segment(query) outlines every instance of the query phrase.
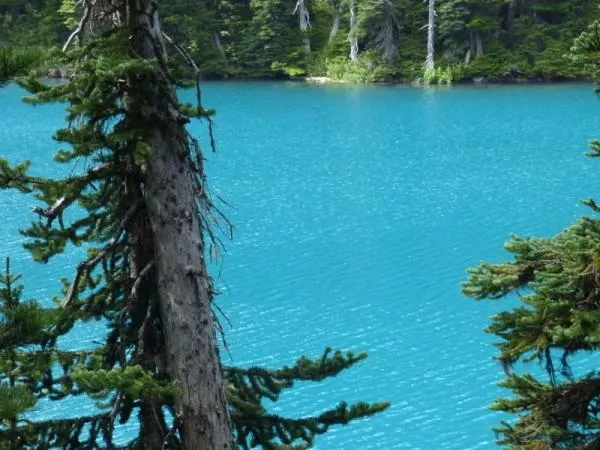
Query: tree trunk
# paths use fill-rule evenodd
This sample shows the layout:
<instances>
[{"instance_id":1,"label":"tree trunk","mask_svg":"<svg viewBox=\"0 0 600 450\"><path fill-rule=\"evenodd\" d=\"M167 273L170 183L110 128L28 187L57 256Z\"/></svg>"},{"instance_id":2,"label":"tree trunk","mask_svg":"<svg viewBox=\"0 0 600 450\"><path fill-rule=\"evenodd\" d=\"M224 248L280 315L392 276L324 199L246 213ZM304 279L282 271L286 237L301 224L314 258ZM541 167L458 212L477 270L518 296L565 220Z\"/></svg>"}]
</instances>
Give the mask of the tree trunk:
<instances>
[{"instance_id":1,"label":"tree trunk","mask_svg":"<svg viewBox=\"0 0 600 450\"><path fill-rule=\"evenodd\" d=\"M342 5L340 5L338 9L336 11L329 36L328 42L330 43L334 41L334 40L337 36L339 30L341 17L342 9Z\"/></svg>"},{"instance_id":2,"label":"tree trunk","mask_svg":"<svg viewBox=\"0 0 600 450\"><path fill-rule=\"evenodd\" d=\"M392 5L387 2L383 4L389 8L385 15L385 20L376 36L375 41L381 49L383 53L383 57L390 63L393 63L396 57L398 52L395 41L395 34L394 32L396 24L394 15L390 12Z\"/></svg>"},{"instance_id":3,"label":"tree trunk","mask_svg":"<svg viewBox=\"0 0 600 450\"><path fill-rule=\"evenodd\" d=\"M221 41L218 33L214 31L213 36L213 38L215 45L223 62L227 64L227 58L226 53Z\"/></svg>"},{"instance_id":4,"label":"tree trunk","mask_svg":"<svg viewBox=\"0 0 600 450\"><path fill-rule=\"evenodd\" d=\"M152 240L151 232L144 215L145 211L138 210L127 225L127 243L132 253L129 259L129 277L127 291L130 292L142 271L153 259L152 244L148 245ZM164 416L160 408L152 399L142 398L140 402L139 415L141 430L141 437L140 448L146 450L162 450L167 432ZM131 309L131 316L135 323L142 324L146 321L146 317L156 300L155 287L154 283L142 284L135 299L131 298L127 301L136 302ZM157 368L155 361L158 357L158 353L165 350L145 341L144 336L140 336L138 360L146 371L164 373L164 369ZM129 176L126 181L125 198L125 204L129 206L143 202L144 195L137 176ZM127 157L121 162L130 173L134 173L135 163L132 157ZM122 367L126 365L124 349L120 357L120 363Z\"/></svg>"},{"instance_id":5,"label":"tree trunk","mask_svg":"<svg viewBox=\"0 0 600 450\"><path fill-rule=\"evenodd\" d=\"M199 219L194 174L191 164L183 118L174 106L177 100L173 88L166 92L156 85L139 80L132 80L132 85L144 92L145 108L149 106L154 110L149 114L160 126L148 127L148 139L151 149L147 162L146 185L146 205L153 234L154 265L165 344L167 372L181 390L175 401L176 418L181 424L181 435L184 450L233 449L232 434L229 413L225 395L211 308L211 285L204 260L204 247L202 229ZM143 58L157 60L156 71L160 73L166 60L163 37L155 4L152 0L128 0L128 27L136 53ZM137 111L141 117L149 117L148 110Z\"/></svg>"},{"instance_id":6,"label":"tree trunk","mask_svg":"<svg viewBox=\"0 0 600 450\"><path fill-rule=\"evenodd\" d=\"M305 0L298 0L295 7L294 14L297 10L299 17L299 26L302 33L306 33L310 25L310 17L308 9L306 7ZM306 55L310 55L311 49L310 39L308 36L304 36L302 39L304 51Z\"/></svg>"},{"instance_id":7,"label":"tree trunk","mask_svg":"<svg viewBox=\"0 0 600 450\"><path fill-rule=\"evenodd\" d=\"M427 45L427 54L425 64L424 63L425 70L433 70L435 66L434 60L435 56L434 50L435 44L435 35L434 31L435 25L435 0L429 0L428 5Z\"/></svg>"},{"instance_id":8,"label":"tree trunk","mask_svg":"<svg viewBox=\"0 0 600 450\"><path fill-rule=\"evenodd\" d=\"M356 34L356 23L357 19L356 14L356 5L355 0L350 0L350 6L349 4L350 14L350 30L348 40L350 44L350 52L349 57L352 63L358 63L358 55L359 51L358 46L358 40Z\"/></svg>"},{"instance_id":9,"label":"tree trunk","mask_svg":"<svg viewBox=\"0 0 600 450\"><path fill-rule=\"evenodd\" d=\"M475 57L478 58L484 55L483 44L480 32L476 31L475 33L476 51Z\"/></svg>"},{"instance_id":10,"label":"tree trunk","mask_svg":"<svg viewBox=\"0 0 600 450\"><path fill-rule=\"evenodd\" d=\"M311 53L311 42L309 37L303 37L302 41L303 43L304 52L306 55L310 55Z\"/></svg>"},{"instance_id":11,"label":"tree trunk","mask_svg":"<svg viewBox=\"0 0 600 450\"><path fill-rule=\"evenodd\" d=\"M473 59L476 58L477 47L476 42L475 35L475 31L471 30L469 32L469 37L470 55Z\"/></svg>"}]
</instances>

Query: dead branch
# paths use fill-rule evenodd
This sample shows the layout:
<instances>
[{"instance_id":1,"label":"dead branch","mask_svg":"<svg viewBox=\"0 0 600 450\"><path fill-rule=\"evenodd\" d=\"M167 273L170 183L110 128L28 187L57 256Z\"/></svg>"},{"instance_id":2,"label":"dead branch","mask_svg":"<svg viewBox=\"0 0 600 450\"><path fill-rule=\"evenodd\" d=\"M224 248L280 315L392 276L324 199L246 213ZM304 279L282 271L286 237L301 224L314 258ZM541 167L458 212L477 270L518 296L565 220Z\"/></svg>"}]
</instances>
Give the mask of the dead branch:
<instances>
[{"instance_id":1,"label":"dead branch","mask_svg":"<svg viewBox=\"0 0 600 450\"><path fill-rule=\"evenodd\" d=\"M120 362L123 367L125 364L125 349L124 344L125 340L123 324L123 320L126 313L131 311L133 307L133 303L137 298L139 287L142 281L150 270L154 267L154 261L152 260L139 273L131 289L129 296L126 300L126 305L122 309L119 314L118 325L119 323L119 335L121 346Z\"/></svg>"},{"instance_id":2,"label":"dead branch","mask_svg":"<svg viewBox=\"0 0 600 450\"><path fill-rule=\"evenodd\" d=\"M110 414L109 416L110 426L109 430L110 436L109 434L110 438L107 442L112 442L112 436L114 428L114 423L116 419L118 412L118 410L121 404L123 393L119 392L116 397Z\"/></svg>"},{"instance_id":3,"label":"dead branch","mask_svg":"<svg viewBox=\"0 0 600 450\"><path fill-rule=\"evenodd\" d=\"M192 58L189 54L181 45L176 42L169 36L166 33L162 32L162 35L167 42L176 49L176 50L183 58L191 68L193 71L195 76L198 77L200 73L200 71L198 67Z\"/></svg>"},{"instance_id":4,"label":"dead branch","mask_svg":"<svg viewBox=\"0 0 600 450\"><path fill-rule=\"evenodd\" d=\"M129 295L128 302L130 302L137 299L137 292L142 281L150 270L154 267L154 262L152 259L140 272L137 277L133 285Z\"/></svg>"},{"instance_id":5,"label":"dead branch","mask_svg":"<svg viewBox=\"0 0 600 450\"><path fill-rule=\"evenodd\" d=\"M50 207L46 208L42 208L37 206L32 207L33 212L48 219L47 227L51 227L53 220L58 217L59 222L61 229L64 229L64 225L62 217L63 210L75 199L75 195L71 197L70 202L66 196L62 196Z\"/></svg>"},{"instance_id":6,"label":"dead branch","mask_svg":"<svg viewBox=\"0 0 600 450\"><path fill-rule=\"evenodd\" d=\"M53 205L47 208L43 208L36 206L32 207L32 211L37 214L48 219L47 227L51 227L53 221L58 218L61 228L64 228L62 217L64 211L74 202L79 198L81 193L87 185L103 177L106 173L110 171L109 167L105 165L101 165L92 169L88 170L84 176L77 177L73 177L69 180L74 188L70 194L63 196L55 201Z\"/></svg>"},{"instance_id":7,"label":"dead branch","mask_svg":"<svg viewBox=\"0 0 600 450\"><path fill-rule=\"evenodd\" d=\"M76 295L82 276L91 272L101 260L105 258L107 254L119 244L121 237L128 223L141 204L140 200L131 206L121 221L115 234L104 248L96 255L81 263L77 266L77 270L75 278L70 287L66 298L62 304L62 307L66 307Z\"/></svg>"},{"instance_id":8,"label":"dead branch","mask_svg":"<svg viewBox=\"0 0 600 450\"><path fill-rule=\"evenodd\" d=\"M144 336L146 332L146 329L150 320L152 316L152 304L150 303L147 308L146 314L142 324L139 329L138 334L138 350L139 354L144 354L144 340L145 342Z\"/></svg>"},{"instance_id":9,"label":"dead branch","mask_svg":"<svg viewBox=\"0 0 600 450\"><path fill-rule=\"evenodd\" d=\"M71 43L76 37L80 36L86 26L91 14L93 4L91 0L84 0L85 5L83 14L81 19L77 27L71 34L68 38L63 47L62 51L65 53Z\"/></svg>"}]
</instances>

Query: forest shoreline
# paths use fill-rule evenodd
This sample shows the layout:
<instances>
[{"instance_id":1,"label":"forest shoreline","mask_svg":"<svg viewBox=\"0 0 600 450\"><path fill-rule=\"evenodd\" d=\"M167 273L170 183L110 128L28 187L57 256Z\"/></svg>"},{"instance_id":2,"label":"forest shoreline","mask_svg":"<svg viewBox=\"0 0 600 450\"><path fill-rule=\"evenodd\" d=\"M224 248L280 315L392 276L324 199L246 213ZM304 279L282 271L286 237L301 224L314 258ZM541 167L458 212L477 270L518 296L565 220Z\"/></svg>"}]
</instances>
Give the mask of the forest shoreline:
<instances>
[{"instance_id":1,"label":"forest shoreline","mask_svg":"<svg viewBox=\"0 0 600 450\"><path fill-rule=\"evenodd\" d=\"M525 78L511 79L488 79L484 77L480 77L479 79L463 80L448 84L430 83L426 83L421 79L411 81L405 80L380 81L368 82L355 82L344 80L335 79L330 77L297 77L281 81L295 81L318 85L323 84L351 84L380 85L384 86L389 85L402 85L416 87L449 86L465 85L469 86L504 85L548 85L555 84L594 83L594 79L590 78L566 79L529 79Z\"/></svg>"},{"instance_id":2,"label":"forest shoreline","mask_svg":"<svg viewBox=\"0 0 600 450\"><path fill-rule=\"evenodd\" d=\"M405 79L353 80L324 76L296 76L284 74L276 74L264 76L256 76L249 74L238 74L236 75L210 75L201 77L201 81L218 82L284 82L303 83L317 85L328 85L332 84L347 85L389 86L393 85L415 87L454 86L526 85L542 85L584 83L593 83L597 81L592 77L581 76L569 78L563 77L534 78L505 76L497 77L492 74L443 82L437 81L428 82L423 78L417 78L413 80ZM70 79L70 72L68 68L56 66L39 70L34 70L40 80L60 82ZM14 81L14 78L10 77L7 81Z\"/></svg>"},{"instance_id":3,"label":"forest shoreline","mask_svg":"<svg viewBox=\"0 0 600 450\"><path fill-rule=\"evenodd\" d=\"M564 79L557 78L553 79L533 79L525 78L503 79L498 79L482 77L476 77L470 80L466 79L460 80L456 82L447 84L433 83L426 83L421 79L411 81L403 80L361 81L353 81L340 79L324 76L298 76L264 77L240 76L230 77L206 77L200 81L219 82L286 82L303 83L315 85L358 85L381 86L392 86L396 85L420 88L425 87L448 86L479 86L502 85L543 85L578 84L595 83L594 79L590 78ZM49 81L64 81L69 79L69 74L67 69L63 68L52 68L47 71L46 75L40 75L40 78Z\"/></svg>"},{"instance_id":4,"label":"forest shoreline","mask_svg":"<svg viewBox=\"0 0 600 450\"><path fill-rule=\"evenodd\" d=\"M578 36L597 18L597 3L590 0L574 0L566 10L563 2L554 3L541 0L526 2L490 2L451 0L441 1L435 11L432 2L409 1L374 2L370 0L254 1L244 0L210 4L174 1L160 6L167 34L185 50L207 80L294 80L302 77L318 83L383 84L410 84L415 80L424 80L423 84L538 84L589 81L589 68L577 48ZM81 12L79 6L57 9L56 1L26 0L4 4L0 1L0 74L0 80L26 74L40 62L46 69L64 64L58 55L72 31ZM180 76L186 71L186 63L177 57L173 67Z\"/></svg>"}]
</instances>

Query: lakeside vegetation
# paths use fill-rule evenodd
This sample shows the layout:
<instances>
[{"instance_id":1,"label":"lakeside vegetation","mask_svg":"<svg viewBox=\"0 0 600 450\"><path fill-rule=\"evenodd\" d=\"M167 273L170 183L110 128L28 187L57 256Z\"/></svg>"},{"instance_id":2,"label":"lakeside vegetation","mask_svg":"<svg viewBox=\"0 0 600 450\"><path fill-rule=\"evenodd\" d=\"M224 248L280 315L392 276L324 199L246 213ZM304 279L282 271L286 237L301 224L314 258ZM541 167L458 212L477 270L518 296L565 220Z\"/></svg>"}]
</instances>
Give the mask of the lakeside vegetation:
<instances>
[{"instance_id":1,"label":"lakeside vegetation","mask_svg":"<svg viewBox=\"0 0 600 450\"><path fill-rule=\"evenodd\" d=\"M354 82L409 82L416 81L445 84L480 79L487 81L553 81L582 79L586 77L585 67L566 57L575 39L598 15L597 2L589 0L562 1L558 0L443 0L424 2L420 0L212 0L205 2L178 0L160 4L165 29L170 37L181 44L197 62L204 78L281 78L311 76ZM0 53L11 54L61 46L77 26L83 3L72 0L0 0ZM0 78L7 75L13 63L0 58ZM35 64L18 64L18 72Z\"/></svg>"}]
</instances>

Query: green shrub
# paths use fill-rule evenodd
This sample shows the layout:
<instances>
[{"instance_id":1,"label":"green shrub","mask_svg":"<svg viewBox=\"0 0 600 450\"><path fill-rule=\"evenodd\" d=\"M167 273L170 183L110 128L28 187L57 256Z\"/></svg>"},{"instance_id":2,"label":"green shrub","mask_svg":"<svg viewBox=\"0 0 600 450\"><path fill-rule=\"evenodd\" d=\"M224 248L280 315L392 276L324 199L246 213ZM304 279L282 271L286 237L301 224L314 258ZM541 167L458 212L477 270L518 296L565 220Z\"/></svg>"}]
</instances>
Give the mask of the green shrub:
<instances>
[{"instance_id":1,"label":"green shrub","mask_svg":"<svg viewBox=\"0 0 600 450\"><path fill-rule=\"evenodd\" d=\"M333 79L347 82L362 83L385 81L389 80L393 73L393 69L372 51L367 51L360 56L357 62L351 62L347 57L341 56L336 57L329 60L326 65L327 68L326 75Z\"/></svg>"},{"instance_id":2,"label":"green shrub","mask_svg":"<svg viewBox=\"0 0 600 450\"><path fill-rule=\"evenodd\" d=\"M461 64L457 64L453 65L449 65L445 67L437 67L433 69L425 69L422 76L423 82L426 85L438 84L439 85L450 85L460 81L464 78L464 66Z\"/></svg>"},{"instance_id":3,"label":"green shrub","mask_svg":"<svg viewBox=\"0 0 600 450\"><path fill-rule=\"evenodd\" d=\"M532 70L534 76L546 80L565 80L582 78L586 75L583 67L567 57L569 51L569 47L566 43L556 42L550 45L537 57Z\"/></svg>"},{"instance_id":4,"label":"green shrub","mask_svg":"<svg viewBox=\"0 0 600 450\"><path fill-rule=\"evenodd\" d=\"M39 68L47 58L47 52L37 47L32 47L18 48L14 47L0 46L0 81L5 81L20 75L24 75L31 70Z\"/></svg>"},{"instance_id":5,"label":"green shrub","mask_svg":"<svg viewBox=\"0 0 600 450\"><path fill-rule=\"evenodd\" d=\"M271 65L271 71L283 73L290 77L305 76L307 72L306 69L292 65L281 62L273 62Z\"/></svg>"}]
</instances>

